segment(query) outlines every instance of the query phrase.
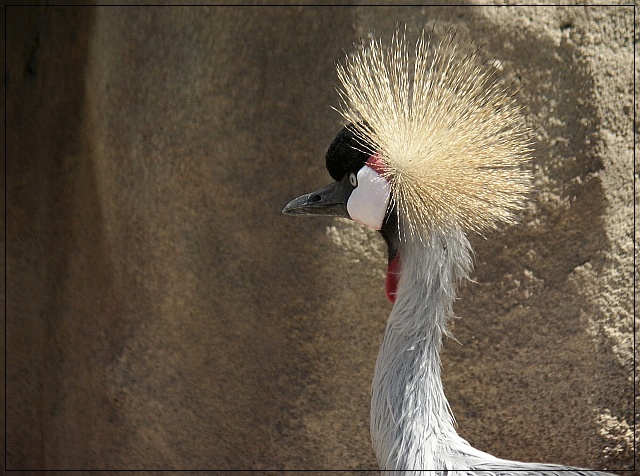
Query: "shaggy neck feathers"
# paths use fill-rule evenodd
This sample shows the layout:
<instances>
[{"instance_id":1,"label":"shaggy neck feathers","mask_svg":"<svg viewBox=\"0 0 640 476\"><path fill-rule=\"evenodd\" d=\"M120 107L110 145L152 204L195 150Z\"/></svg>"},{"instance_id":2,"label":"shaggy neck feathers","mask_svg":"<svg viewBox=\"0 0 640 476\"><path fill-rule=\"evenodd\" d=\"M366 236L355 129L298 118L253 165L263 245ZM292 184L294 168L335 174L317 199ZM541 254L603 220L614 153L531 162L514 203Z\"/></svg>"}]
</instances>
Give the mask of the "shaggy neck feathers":
<instances>
[{"instance_id":1,"label":"shaggy neck feathers","mask_svg":"<svg viewBox=\"0 0 640 476\"><path fill-rule=\"evenodd\" d=\"M457 282L468 275L471 268L470 244L459 228L446 233L435 233L425 242L408 240L401 242L398 252L401 258L401 274L396 302L389 319L376 366L372 390L371 427L374 446L381 468L388 471L401 470L443 468L447 454L454 452L456 447L469 446L455 432L454 419L445 396L440 375L441 367L439 354L447 320L451 313Z\"/></svg>"}]
</instances>

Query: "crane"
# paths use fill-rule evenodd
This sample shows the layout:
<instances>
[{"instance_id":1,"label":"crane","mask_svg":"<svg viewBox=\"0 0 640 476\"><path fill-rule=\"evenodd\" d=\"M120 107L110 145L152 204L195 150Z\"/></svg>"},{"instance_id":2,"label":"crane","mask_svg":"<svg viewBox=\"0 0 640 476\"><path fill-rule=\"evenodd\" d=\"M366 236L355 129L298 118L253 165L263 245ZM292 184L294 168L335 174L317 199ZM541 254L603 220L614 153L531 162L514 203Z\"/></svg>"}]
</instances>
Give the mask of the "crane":
<instances>
[{"instance_id":1,"label":"crane","mask_svg":"<svg viewBox=\"0 0 640 476\"><path fill-rule=\"evenodd\" d=\"M472 250L466 234L487 232L516 222L516 213L523 208L532 180L527 166L531 157L530 135L511 87L505 84L494 69L479 62L479 47L463 44L451 30L438 42L433 32L422 32L415 44L408 44L405 32L396 31L389 43L372 37L338 65L341 105L339 110L346 122L326 152L326 167L335 183L292 200L282 209L284 214L346 217L380 232L388 247L388 263L385 291L393 305L376 363L372 388L370 427L374 450L382 473L397 475L417 474L428 469L439 475L603 475L607 473L557 465L518 462L501 459L474 448L457 433L441 379L440 351L458 282L468 276L472 268Z\"/></svg>"}]
</instances>

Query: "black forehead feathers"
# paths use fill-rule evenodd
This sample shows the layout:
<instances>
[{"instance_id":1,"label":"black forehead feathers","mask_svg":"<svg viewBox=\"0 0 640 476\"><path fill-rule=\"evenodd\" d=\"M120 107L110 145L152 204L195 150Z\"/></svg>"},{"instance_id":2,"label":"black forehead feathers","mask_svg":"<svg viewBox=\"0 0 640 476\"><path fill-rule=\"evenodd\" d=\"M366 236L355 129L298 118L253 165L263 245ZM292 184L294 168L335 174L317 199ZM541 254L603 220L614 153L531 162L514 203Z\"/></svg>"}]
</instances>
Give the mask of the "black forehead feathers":
<instances>
[{"instance_id":1,"label":"black forehead feathers","mask_svg":"<svg viewBox=\"0 0 640 476\"><path fill-rule=\"evenodd\" d=\"M356 172L363 166L372 153L364 152L365 148L357 138L353 131L351 123L341 129L332 142L327 151L326 156L326 167L329 173L334 180L339 181L349 172Z\"/></svg>"}]
</instances>

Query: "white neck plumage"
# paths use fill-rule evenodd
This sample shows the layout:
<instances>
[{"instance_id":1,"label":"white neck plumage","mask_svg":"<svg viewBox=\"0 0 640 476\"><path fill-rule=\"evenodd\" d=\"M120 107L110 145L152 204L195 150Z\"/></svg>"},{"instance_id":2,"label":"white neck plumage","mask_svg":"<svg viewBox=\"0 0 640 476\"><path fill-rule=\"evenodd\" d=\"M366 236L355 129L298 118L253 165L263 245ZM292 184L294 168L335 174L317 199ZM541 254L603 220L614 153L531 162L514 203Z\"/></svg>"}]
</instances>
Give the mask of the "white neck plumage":
<instances>
[{"instance_id":1,"label":"white neck plumage","mask_svg":"<svg viewBox=\"0 0 640 476\"><path fill-rule=\"evenodd\" d=\"M453 468L456 455L468 448L474 451L454 430L454 419L445 396L440 376L441 364L439 354L447 319L451 314L457 281L467 276L472 266L470 245L465 235L459 230L446 233L434 233L424 243L419 240L404 241L400 244L401 274L397 295L377 360L372 388L371 430L374 447L381 468L386 471L407 474L410 470Z\"/></svg>"}]
</instances>

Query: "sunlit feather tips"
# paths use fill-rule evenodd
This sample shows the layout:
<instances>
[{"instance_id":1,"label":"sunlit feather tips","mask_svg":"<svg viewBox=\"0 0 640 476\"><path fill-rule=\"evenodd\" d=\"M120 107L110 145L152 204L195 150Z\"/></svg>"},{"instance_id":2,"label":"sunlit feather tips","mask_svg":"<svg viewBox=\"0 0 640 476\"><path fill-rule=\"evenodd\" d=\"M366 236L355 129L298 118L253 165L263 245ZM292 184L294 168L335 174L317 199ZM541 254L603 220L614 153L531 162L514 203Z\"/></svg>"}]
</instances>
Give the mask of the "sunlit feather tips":
<instances>
[{"instance_id":1,"label":"sunlit feather tips","mask_svg":"<svg viewBox=\"0 0 640 476\"><path fill-rule=\"evenodd\" d=\"M392 204L397 207L401 236L423 236L433 230L459 227L466 231L483 232L515 221L514 212L522 208L531 180L527 164L530 159L530 136L512 89L499 78L496 69L480 64L478 48L464 45L450 32L437 42L424 32L415 43L409 44L402 33L396 32L389 43L372 38L338 65L338 76L342 86L339 90L342 99L341 114L352 123L363 148L378 153L383 163L383 174L391 184Z\"/></svg>"}]
</instances>

